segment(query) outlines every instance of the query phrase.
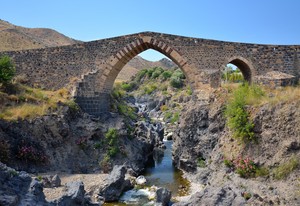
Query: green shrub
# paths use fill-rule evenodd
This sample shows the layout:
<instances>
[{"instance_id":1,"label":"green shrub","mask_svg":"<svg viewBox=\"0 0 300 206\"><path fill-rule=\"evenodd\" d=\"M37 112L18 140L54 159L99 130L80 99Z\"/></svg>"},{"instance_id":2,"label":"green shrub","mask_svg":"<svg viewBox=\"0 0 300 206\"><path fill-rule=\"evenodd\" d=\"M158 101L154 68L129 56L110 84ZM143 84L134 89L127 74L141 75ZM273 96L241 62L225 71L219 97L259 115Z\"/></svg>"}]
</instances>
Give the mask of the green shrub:
<instances>
[{"instance_id":1,"label":"green shrub","mask_svg":"<svg viewBox=\"0 0 300 206\"><path fill-rule=\"evenodd\" d=\"M155 66L154 71L152 74L151 78L154 79L158 78L164 71L161 67L156 67Z\"/></svg>"},{"instance_id":2,"label":"green shrub","mask_svg":"<svg viewBox=\"0 0 300 206\"><path fill-rule=\"evenodd\" d=\"M170 80L170 85L175 88L181 88L183 86L183 82L182 79L176 76L172 76Z\"/></svg>"},{"instance_id":3,"label":"green shrub","mask_svg":"<svg viewBox=\"0 0 300 206\"><path fill-rule=\"evenodd\" d=\"M0 56L0 83L4 83L3 84L7 83L11 81L15 74L15 67L10 58L11 57L6 56L2 56L1 58Z\"/></svg>"},{"instance_id":4,"label":"green shrub","mask_svg":"<svg viewBox=\"0 0 300 206\"><path fill-rule=\"evenodd\" d=\"M144 77L147 73L147 69L143 69L137 73L136 78L137 82L140 82Z\"/></svg>"},{"instance_id":5,"label":"green shrub","mask_svg":"<svg viewBox=\"0 0 300 206\"><path fill-rule=\"evenodd\" d=\"M121 88L126 91L128 92L135 88L136 87L136 83L135 82L131 82L129 83L122 83Z\"/></svg>"},{"instance_id":6,"label":"green shrub","mask_svg":"<svg viewBox=\"0 0 300 206\"><path fill-rule=\"evenodd\" d=\"M177 77L181 79L185 79L185 76L181 69L176 69L172 75L172 76Z\"/></svg>"},{"instance_id":7,"label":"green shrub","mask_svg":"<svg viewBox=\"0 0 300 206\"><path fill-rule=\"evenodd\" d=\"M79 110L80 108L78 104L73 100L70 100L64 103L71 109L71 110L75 112Z\"/></svg>"},{"instance_id":8,"label":"green shrub","mask_svg":"<svg viewBox=\"0 0 300 206\"><path fill-rule=\"evenodd\" d=\"M134 120L138 119L137 118L137 115L134 109L135 108L133 108L129 106L125 103L121 103L123 102L117 104L117 108L119 113Z\"/></svg>"},{"instance_id":9,"label":"green shrub","mask_svg":"<svg viewBox=\"0 0 300 206\"><path fill-rule=\"evenodd\" d=\"M160 105L160 109L163 113L164 112L168 110L168 106L166 105L162 105L161 107Z\"/></svg>"},{"instance_id":10,"label":"green shrub","mask_svg":"<svg viewBox=\"0 0 300 206\"><path fill-rule=\"evenodd\" d=\"M299 167L300 163L298 158L294 156L288 161L280 165L275 169L274 170L274 178L278 180L286 178L289 174Z\"/></svg>"},{"instance_id":11,"label":"green shrub","mask_svg":"<svg viewBox=\"0 0 300 206\"><path fill-rule=\"evenodd\" d=\"M227 119L227 124L229 128L233 130L233 136L236 138L240 139L244 142L256 140L254 138L254 133L253 131L254 125L251 120L250 120L248 111L246 109L246 100L250 90L248 84L246 84L239 87L234 91L233 96L229 101L226 106L225 111L225 115Z\"/></svg>"},{"instance_id":12,"label":"green shrub","mask_svg":"<svg viewBox=\"0 0 300 206\"><path fill-rule=\"evenodd\" d=\"M231 160L225 159L224 162L225 166L229 168L234 168L234 164Z\"/></svg>"},{"instance_id":13,"label":"green shrub","mask_svg":"<svg viewBox=\"0 0 300 206\"><path fill-rule=\"evenodd\" d=\"M110 128L105 135L106 140L108 145L108 149L107 153L108 157L113 157L119 152L118 143L118 133L116 129L114 128Z\"/></svg>"},{"instance_id":14,"label":"green shrub","mask_svg":"<svg viewBox=\"0 0 300 206\"><path fill-rule=\"evenodd\" d=\"M269 173L269 169L265 167L257 166L255 172L255 176L258 177L263 177L268 176L270 172Z\"/></svg>"},{"instance_id":15,"label":"green shrub","mask_svg":"<svg viewBox=\"0 0 300 206\"><path fill-rule=\"evenodd\" d=\"M167 111L166 113L165 111L164 118L165 120L170 119L173 115L173 113L169 111Z\"/></svg>"},{"instance_id":16,"label":"green shrub","mask_svg":"<svg viewBox=\"0 0 300 206\"><path fill-rule=\"evenodd\" d=\"M144 94L148 94L149 95L153 93L157 88L158 87L154 84L149 84L151 85L146 85L144 88Z\"/></svg>"},{"instance_id":17,"label":"green shrub","mask_svg":"<svg viewBox=\"0 0 300 206\"><path fill-rule=\"evenodd\" d=\"M173 123L178 122L179 118L180 117L179 112L175 112L175 113L171 119L170 122Z\"/></svg>"},{"instance_id":18,"label":"green shrub","mask_svg":"<svg viewBox=\"0 0 300 206\"><path fill-rule=\"evenodd\" d=\"M147 70L147 74L148 78L151 78L153 73L154 73L155 69L156 68L151 68Z\"/></svg>"},{"instance_id":19,"label":"green shrub","mask_svg":"<svg viewBox=\"0 0 300 206\"><path fill-rule=\"evenodd\" d=\"M205 168L206 166L206 164L205 159L204 159L200 157L201 158L198 158L197 162L197 166L201 168Z\"/></svg>"},{"instance_id":20,"label":"green shrub","mask_svg":"<svg viewBox=\"0 0 300 206\"><path fill-rule=\"evenodd\" d=\"M192 95L192 91L191 86L188 86L187 89L187 93L189 96Z\"/></svg>"},{"instance_id":21,"label":"green shrub","mask_svg":"<svg viewBox=\"0 0 300 206\"><path fill-rule=\"evenodd\" d=\"M164 71L161 76L162 76L162 79L165 80L169 79L172 75L172 72L167 70L168 71Z\"/></svg>"}]
</instances>

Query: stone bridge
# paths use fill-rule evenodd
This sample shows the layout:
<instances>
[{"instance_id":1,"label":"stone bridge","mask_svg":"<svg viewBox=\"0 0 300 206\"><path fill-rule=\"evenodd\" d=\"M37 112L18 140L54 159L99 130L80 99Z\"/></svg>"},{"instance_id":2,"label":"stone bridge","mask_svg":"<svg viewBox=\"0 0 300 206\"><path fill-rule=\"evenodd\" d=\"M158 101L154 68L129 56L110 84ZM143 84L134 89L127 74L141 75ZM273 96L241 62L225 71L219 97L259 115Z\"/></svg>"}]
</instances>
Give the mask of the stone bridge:
<instances>
[{"instance_id":1,"label":"stone bridge","mask_svg":"<svg viewBox=\"0 0 300 206\"><path fill-rule=\"evenodd\" d=\"M99 40L66 46L8 52L3 52L12 57L16 65L17 73L26 75L32 84L38 86L49 89L57 89L73 85L73 94L76 101L85 112L95 115L100 115L103 111L107 111L109 107L110 95L114 82L118 74L125 64L138 54L148 49L153 49L160 52L169 58L181 68L188 80L194 93L199 93L207 91L211 88L215 88L220 86L220 82L221 72L228 63L236 65L241 71L245 79L250 82L273 81L269 77L270 72L280 72L285 74L294 80L298 80L300 73L300 45L294 45L289 46L279 45L265 45L227 42L180 36L150 32L144 32L135 34Z\"/></svg>"}]
</instances>

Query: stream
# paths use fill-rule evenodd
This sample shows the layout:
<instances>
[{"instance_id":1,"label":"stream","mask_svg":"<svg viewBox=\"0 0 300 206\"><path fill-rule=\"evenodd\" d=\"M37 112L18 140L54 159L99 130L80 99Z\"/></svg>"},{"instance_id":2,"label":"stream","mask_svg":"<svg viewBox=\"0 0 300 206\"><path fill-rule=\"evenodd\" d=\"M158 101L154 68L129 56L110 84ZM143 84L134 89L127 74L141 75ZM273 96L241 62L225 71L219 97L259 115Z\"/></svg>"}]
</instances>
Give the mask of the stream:
<instances>
[{"instance_id":1,"label":"stream","mask_svg":"<svg viewBox=\"0 0 300 206\"><path fill-rule=\"evenodd\" d=\"M148 180L143 188L136 188L128 191L123 194L120 199L118 203L105 203L104 206L120 206L127 205L131 206L135 205L142 206L142 205L149 206L154 205L155 193L155 187L163 187L169 189L172 193L172 197L177 196L183 196L188 194L189 190L189 183L186 179L182 177L182 172L174 167L172 160L172 147L173 141L168 140L164 140L164 142L166 149L162 150L158 150L154 152L153 156L153 160L146 169L143 175ZM174 201L174 199L171 200Z\"/></svg>"}]
</instances>

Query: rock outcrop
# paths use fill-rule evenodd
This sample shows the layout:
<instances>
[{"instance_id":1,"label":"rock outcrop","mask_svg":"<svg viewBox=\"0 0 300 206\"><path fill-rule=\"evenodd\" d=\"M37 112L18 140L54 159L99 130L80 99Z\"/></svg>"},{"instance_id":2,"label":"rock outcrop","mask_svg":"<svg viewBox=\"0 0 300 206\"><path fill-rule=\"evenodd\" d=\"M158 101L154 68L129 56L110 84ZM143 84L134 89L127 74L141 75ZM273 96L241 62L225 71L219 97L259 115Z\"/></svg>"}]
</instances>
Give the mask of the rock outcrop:
<instances>
[{"instance_id":1,"label":"rock outcrop","mask_svg":"<svg viewBox=\"0 0 300 206\"><path fill-rule=\"evenodd\" d=\"M185 171L190 172L195 172L197 168L197 160L205 160L210 158L211 152L217 144L220 135L224 128L225 122L222 117L221 110L212 111L208 105L198 105L193 103L194 106L191 107L186 111L181 114L182 118L179 125L173 135L174 142L173 147L173 157L175 165L179 168Z\"/></svg>"},{"instance_id":2,"label":"rock outcrop","mask_svg":"<svg viewBox=\"0 0 300 206\"><path fill-rule=\"evenodd\" d=\"M173 153L174 160L177 166L185 171L188 178L195 183L202 184L204 189L191 197L188 201L176 203L175 206L210 205L300 205L299 191L300 179L299 161L300 157L300 129L299 131L300 119L299 100L295 99L295 101L276 104L268 104L258 107L251 107L247 108L251 113L251 117L254 123L254 134L257 141L244 144L233 138L232 135L225 125L225 120L222 114L222 105L220 100L214 101L209 105L190 106L187 110L183 112L179 127L175 132L173 136L175 140L174 144ZM254 162L256 166L263 169L266 174L258 173L254 177L248 178L244 178L239 175L231 168L225 166L224 160L230 160L239 157L248 157ZM293 166L283 179L275 178L278 173L277 168L282 168L293 159L294 161Z\"/></svg>"}]
</instances>

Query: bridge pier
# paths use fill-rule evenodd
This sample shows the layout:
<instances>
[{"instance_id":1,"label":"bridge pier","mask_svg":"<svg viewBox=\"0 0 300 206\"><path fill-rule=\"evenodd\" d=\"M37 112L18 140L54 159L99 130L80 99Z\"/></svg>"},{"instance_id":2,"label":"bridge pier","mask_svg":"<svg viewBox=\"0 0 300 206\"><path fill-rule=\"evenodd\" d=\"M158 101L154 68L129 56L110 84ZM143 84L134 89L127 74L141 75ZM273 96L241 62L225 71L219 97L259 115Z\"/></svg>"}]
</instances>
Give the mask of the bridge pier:
<instances>
[{"instance_id":1,"label":"bridge pier","mask_svg":"<svg viewBox=\"0 0 300 206\"><path fill-rule=\"evenodd\" d=\"M104 93L102 93L96 96L90 97L78 96L73 98L75 98L75 102L79 105L82 110L83 111L91 115L98 116L99 116L105 112L108 112L110 108L111 99L110 94Z\"/></svg>"}]
</instances>

